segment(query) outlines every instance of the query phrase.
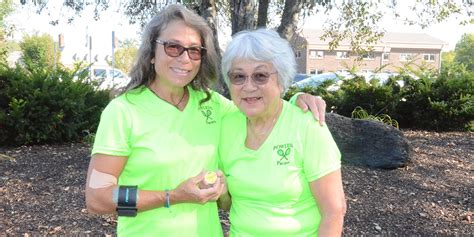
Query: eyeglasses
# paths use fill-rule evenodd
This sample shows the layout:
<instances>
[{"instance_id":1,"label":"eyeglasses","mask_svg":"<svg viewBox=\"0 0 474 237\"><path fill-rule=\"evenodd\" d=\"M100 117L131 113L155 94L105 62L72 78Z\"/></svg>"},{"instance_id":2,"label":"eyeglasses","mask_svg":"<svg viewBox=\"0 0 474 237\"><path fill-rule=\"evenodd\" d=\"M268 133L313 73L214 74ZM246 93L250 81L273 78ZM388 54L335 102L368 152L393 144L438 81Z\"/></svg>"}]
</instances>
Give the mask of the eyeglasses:
<instances>
[{"instance_id":1,"label":"eyeglasses","mask_svg":"<svg viewBox=\"0 0 474 237\"><path fill-rule=\"evenodd\" d=\"M164 46L164 50L167 55L171 57L178 57L184 53L186 50L188 54L188 55L191 60L200 60L204 56L206 52L206 48L202 47L185 47L177 43L167 41L163 41L158 39L157 38L156 43L162 44Z\"/></svg>"},{"instance_id":2,"label":"eyeglasses","mask_svg":"<svg viewBox=\"0 0 474 237\"><path fill-rule=\"evenodd\" d=\"M263 85L267 83L269 79L272 74L277 74L277 72L254 72L250 77L253 81L255 85ZM243 73L239 72L229 72L228 75L230 82L231 83L235 85L243 85L247 80L249 76Z\"/></svg>"}]
</instances>

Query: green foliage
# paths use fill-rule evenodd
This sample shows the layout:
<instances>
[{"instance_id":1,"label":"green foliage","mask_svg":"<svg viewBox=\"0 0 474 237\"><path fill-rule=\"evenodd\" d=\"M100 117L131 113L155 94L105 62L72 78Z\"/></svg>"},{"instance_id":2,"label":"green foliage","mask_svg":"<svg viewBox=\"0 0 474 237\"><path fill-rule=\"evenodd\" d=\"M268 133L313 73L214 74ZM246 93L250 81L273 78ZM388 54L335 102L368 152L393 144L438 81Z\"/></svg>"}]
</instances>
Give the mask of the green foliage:
<instances>
[{"instance_id":1,"label":"green foliage","mask_svg":"<svg viewBox=\"0 0 474 237\"><path fill-rule=\"evenodd\" d=\"M310 94L322 96L331 112L335 112L350 118L355 108L359 107L363 108L366 114L382 119L398 121L400 127L405 128L443 131L460 130L473 130L474 126L474 72L467 70L465 65L452 64L440 74L435 74L430 71L419 71L415 74L420 76L416 80L410 72L389 78L387 82L382 84L376 80L367 81L361 77L355 77L351 79L344 79L339 90L327 92L327 85L313 88L309 87L301 89L291 87L283 98L288 99L297 92L302 91ZM403 82L404 87L400 86L399 82ZM391 117L383 115L388 113Z\"/></svg>"},{"instance_id":2,"label":"green foliage","mask_svg":"<svg viewBox=\"0 0 474 237\"><path fill-rule=\"evenodd\" d=\"M82 140L85 143L91 146L93 145L95 138L95 134L90 132L89 130L85 130L83 131L84 135L83 133L84 136Z\"/></svg>"},{"instance_id":3,"label":"green foliage","mask_svg":"<svg viewBox=\"0 0 474 237\"><path fill-rule=\"evenodd\" d=\"M397 121L393 119L388 115L386 114L376 115L371 115L366 112L362 107L358 106L357 106L351 114L351 117L355 119L370 120L377 121L387 125L395 127L398 129L399 125Z\"/></svg>"},{"instance_id":4,"label":"green foliage","mask_svg":"<svg viewBox=\"0 0 474 237\"><path fill-rule=\"evenodd\" d=\"M455 51L451 51L447 52L442 52L441 57L441 71L444 71L452 67L455 62L454 59L456 55Z\"/></svg>"},{"instance_id":5,"label":"green foliage","mask_svg":"<svg viewBox=\"0 0 474 237\"><path fill-rule=\"evenodd\" d=\"M455 50L456 54L454 60L456 62L459 64L463 64L467 66L467 70L474 71L474 34L464 34L461 39L456 45Z\"/></svg>"},{"instance_id":6,"label":"green foliage","mask_svg":"<svg viewBox=\"0 0 474 237\"><path fill-rule=\"evenodd\" d=\"M8 41L7 43L5 39L9 32L8 27L5 23L4 19L11 13L12 13L14 9L13 8L12 0L2 0L0 3L0 63L4 63L6 62L7 54L9 50L9 46Z\"/></svg>"},{"instance_id":7,"label":"green foliage","mask_svg":"<svg viewBox=\"0 0 474 237\"><path fill-rule=\"evenodd\" d=\"M400 117L398 121L406 127L443 131L448 130L460 130L465 128L474 118L474 72L465 70L461 65L453 65L453 68L446 70L439 75L431 77L423 77L418 80L409 78L405 78L405 86L403 89L404 100L398 105L397 110Z\"/></svg>"},{"instance_id":8,"label":"green foliage","mask_svg":"<svg viewBox=\"0 0 474 237\"><path fill-rule=\"evenodd\" d=\"M234 1L203 1L185 0L179 2L189 8L194 10L209 21L215 32L219 30L219 27L248 23L237 30L250 30L257 27L257 21L264 24L258 27L276 28L281 35L290 40L295 31L292 26L298 25L300 18L295 16L307 17L318 12L324 12L329 16L324 25L324 38L331 39L330 48L336 47L344 38L350 42L352 50L360 55L367 50L382 37L385 30L381 27L383 18L392 17L402 20L405 24L416 25L426 28L431 24L444 21L455 14L460 23L472 22L473 8L473 1L469 0L459 1L446 0L436 1L390 1L339 1L317 0L308 1L302 0L254 1L239 1L240 7L233 7ZM81 11L92 10L95 21L105 14L101 13L113 9L118 9L128 18L130 23L137 23L142 26L168 3L164 1L117 1L118 3L111 1L65 1L61 8L68 8L67 14L51 20L51 24L56 24L60 21L72 21L78 16L82 16ZM57 1L46 1L22 0L21 3L37 6L38 13L57 10ZM271 17L263 12L269 12L282 17ZM413 14L399 14L402 12L409 12ZM220 23L218 24L215 18L219 18ZM239 19L251 19L245 21ZM370 46L365 49L364 45Z\"/></svg>"},{"instance_id":9,"label":"green foliage","mask_svg":"<svg viewBox=\"0 0 474 237\"><path fill-rule=\"evenodd\" d=\"M37 72L40 73L46 73L46 71L51 70L55 62L60 62L60 51L55 49L55 43L51 36L46 34L39 36L35 35L31 36L25 36L20 44L20 46L23 56L22 55L23 62L29 71L41 70L44 72Z\"/></svg>"},{"instance_id":10,"label":"green foliage","mask_svg":"<svg viewBox=\"0 0 474 237\"><path fill-rule=\"evenodd\" d=\"M13 1L11 0L2 0L0 3L0 23L3 27L4 21L4 19L10 14L14 11L13 5Z\"/></svg>"},{"instance_id":11,"label":"green foliage","mask_svg":"<svg viewBox=\"0 0 474 237\"><path fill-rule=\"evenodd\" d=\"M337 98L334 102L335 111L346 116L350 116L353 110L358 106L363 107L369 114L373 114L376 116L383 113L386 114L392 114L393 111L401 97L400 92L400 86L395 80L391 79L388 81L386 85L382 85L378 80L372 80L368 82L361 76L356 76L353 78L344 80L341 85L341 89L335 92L335 98Z\"/></svg>"},{"instance_id":12,"label":"green foliage","mask_svg":"<svg viewBox=\"0 0 474 237\"><path fill-rule=\"evenodd\" d=\"M120 48L114 53L115 67L121 70L126 73L128 73L132 66L134 62L135 56L137 55L138 49L135 42L133 41L127 40L121 44L121 48ZM107 62L110 64L111 66L111 62Z\"/></svg>"},{"instance_id":13,"label":"green foliage","mask_svg":"<svg viewBox=\"0 0 474 237\"><path fill-rule=\"evenodd\" d=\"M75 71L68 70L61 67L51 71L36 69L31 71L19 66L15 68L0 67L0 144L8 144L13 145L78 141L82 139L84 131L96 131L101 112L108 102L108 91L95 91L92 85L87 84L80 78L74 79Z\"/></svg>"}]
</instances>

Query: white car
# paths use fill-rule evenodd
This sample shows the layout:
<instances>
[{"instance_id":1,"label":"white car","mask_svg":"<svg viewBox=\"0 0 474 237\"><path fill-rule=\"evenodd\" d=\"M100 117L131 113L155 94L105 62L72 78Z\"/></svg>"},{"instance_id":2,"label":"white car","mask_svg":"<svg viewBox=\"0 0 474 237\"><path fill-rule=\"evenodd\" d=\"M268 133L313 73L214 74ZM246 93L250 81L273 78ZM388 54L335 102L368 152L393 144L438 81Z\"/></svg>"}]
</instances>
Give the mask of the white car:
<instances>
[{"instance_id":1,"label":"white car","mask_svg":"<svg viewBox=\"0 0 474 237\"><path fill-rule=\"evenodd\" d=\"M109 89L118 89L126 86L130 80L130 79L124 72L119 69L106 66L93 66L86 69L79 74L86 73L89 69L90 76L85 76L90 80L97 83L98 89L102 90Z\"/></svg>"},{"instance_id":2,"label":"white car","mask_svg":"<svg viewBox=\"0 0 474 237\"><path fill-rule=\"evenodd\" d=\"M95 80L100 80L99 90L100 89L116 89L121 88L126 86L130 80L130 79L124 72L119 69L110 67L92 67L92 78Z\"/></svg>"},{"instance_id":3,"label":"white car","mask_svg":"<svg viewBox=\"0 0 474 237\"><path fill-rule=\"evenodd\" d=\"M334 84L328 87L328 91L333 91L338 90L341 83L342 83L341 76L338 74L331 72L327 72L329 73L325 73L312 75L308 77L293 84L293 86L295 86L299 88L303 88L308 86L311 87L316 87L323 83L325 81L330 80L334 81Z\"/></svg>"}]
</instances>

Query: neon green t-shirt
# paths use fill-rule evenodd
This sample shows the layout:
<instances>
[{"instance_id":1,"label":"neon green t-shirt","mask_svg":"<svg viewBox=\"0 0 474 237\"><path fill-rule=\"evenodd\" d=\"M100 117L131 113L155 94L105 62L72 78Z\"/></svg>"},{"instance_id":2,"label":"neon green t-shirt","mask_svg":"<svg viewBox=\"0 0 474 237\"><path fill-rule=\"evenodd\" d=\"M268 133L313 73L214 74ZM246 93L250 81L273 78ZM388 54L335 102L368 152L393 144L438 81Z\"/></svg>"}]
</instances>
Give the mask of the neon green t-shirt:
<instances>
[{"instance_id":1,"label":"neon green t-shirt","mask_svg":"<svg viewBox=\"0 0 474 237\"><path fill-rule=\"evenodd\" d=\"M220 124L223 115L235 110L235 106L228 100L217 93L212 92L211 100L199 106L199 101L206 96L202 91L196 91L189 87L189 101L185 109L181 111L157 97L148 88L140 87L112 100L103 112L94 143L92 154L98 153L119 156L127 156L128 160L118 180L120 185L137 185L140 190L172 190L185 180L196 175L203 170L217 170L217 146L219 139ZM157 208L139 213L136 217L118 217L117 235L125 236L223 236L218 214L216 202L210 202L202 205L186 203L173 205L169 208Z\"/></svg>"},{"instance_id":2,"label":"neon green t-shirt","mask_svg":"<svg viewBox=\"0 0 474 237\"><path fill-rule=\"evenodd\" d=\"M320 213L309 186L310 182L340 168L340 153L327 127L321 127L313 118L311 113L305 114L298 108L284 102L282 112L269 136L257 151L245 147L246 131L246 118L244 114L238 111L225 116L222 122L221 139L219 146L220 165L227 177L228 188L232 198L232 204L230 212L231 236L315 236L321 219Z\"/></svg>"}]
</instances>

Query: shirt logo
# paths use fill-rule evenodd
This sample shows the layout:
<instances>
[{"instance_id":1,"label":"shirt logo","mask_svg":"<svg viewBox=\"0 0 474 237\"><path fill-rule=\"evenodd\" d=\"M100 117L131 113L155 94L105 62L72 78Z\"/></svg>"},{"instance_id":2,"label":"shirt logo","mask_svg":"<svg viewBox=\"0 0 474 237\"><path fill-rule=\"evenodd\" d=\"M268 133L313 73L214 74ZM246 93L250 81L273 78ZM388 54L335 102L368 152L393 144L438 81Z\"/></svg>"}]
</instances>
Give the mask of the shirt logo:
<instances>
[{"instance_id":1,"label":"shirt logo","mask_svg":"<svg viewBox=\"0 0 474 237\"><path fill-rule=\"evenodd\" d=\"M201 112L204 117L207 124L211 124L216 123L216 122L213 117L213 108L209 106L201 106L200 109Z\"/></svg>"},{"instance_id":2,"label":"shirt logo","mask_svg":"<svg viewBox=\"0 0 474 237\"><path fill-rule=\"evenodd\" d=\"M273 149L276 153L278 155L278 159L276 163L278 165L287 165L291 162L289 160L293 146L293 145L289 143L287 144L283 144L274 146Z\"/></svg>"}]
</instances>

